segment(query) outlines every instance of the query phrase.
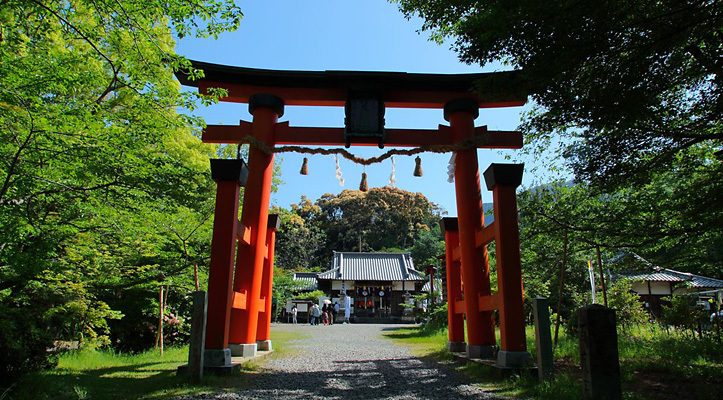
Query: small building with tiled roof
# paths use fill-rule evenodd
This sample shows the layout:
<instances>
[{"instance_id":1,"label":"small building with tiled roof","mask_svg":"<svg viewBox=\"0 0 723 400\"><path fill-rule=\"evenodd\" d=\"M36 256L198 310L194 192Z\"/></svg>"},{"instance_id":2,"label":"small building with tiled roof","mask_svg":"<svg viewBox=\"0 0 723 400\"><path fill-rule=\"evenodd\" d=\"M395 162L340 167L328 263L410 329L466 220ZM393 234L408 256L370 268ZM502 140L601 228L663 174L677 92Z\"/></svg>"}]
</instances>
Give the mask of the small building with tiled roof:
<instances>
[{"instance_id":1,"label":"small building with tiled roof","mask_svg":"<svg viewBox=\"0 0 723 400\"><path fill-rule=\"evenodd\" d=\"M296 292L308 292L313 291L318 289L317 277L318 273L314 272L293 272L294 290Z\"/></svg>"},{"instance_id":2,"label":"small building with tiled roof","mask_svg":"<svg viewBox=\"0 0 723 400\"><path fill-rule=\"evenodd\" d=\"M620 257L620 259L626 258L625 265L635 268L617 273L618 277L624 277L632 282L632 290L636 292L644 303L647 310L656 317L660 317L662 299L669 296L690 293L699 293L701 298L720 297L723 292L723 280L716 279L655 266L647 260L635 253L632 252ZM721 299L717 298L715 303L720 304Z\"/></svg>"},{"instance_id":3,"label":"small building with tiled roof","mask_svg":"<svg viewBox=\"0 0 723 400\"><path fill-rule=\"evenodd\" d=\"M427 279L423 273L415 270L410 253L374 253L352 252L334 252L330 269L317 275L318 289L330 294L334 302L338 301L343 305L345 297L349 296L352 307L352 320L362 320L366 318L396 320L401 320L404 314L404 307L399 304L409 301L410 297L422 293L422 289Z\"/></svg>"}]
</instances>

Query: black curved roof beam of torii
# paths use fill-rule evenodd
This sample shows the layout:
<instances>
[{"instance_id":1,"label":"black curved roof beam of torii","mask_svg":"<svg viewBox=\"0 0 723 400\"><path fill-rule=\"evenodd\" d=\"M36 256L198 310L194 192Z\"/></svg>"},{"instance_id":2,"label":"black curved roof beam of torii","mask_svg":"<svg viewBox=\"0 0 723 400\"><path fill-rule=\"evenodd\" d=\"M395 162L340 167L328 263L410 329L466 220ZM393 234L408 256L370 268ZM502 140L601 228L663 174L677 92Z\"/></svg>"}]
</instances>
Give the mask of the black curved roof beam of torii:
<instances>
[{"instance_id":1,"label":"black curved roof beam of torii","mask_svg":"<svg viewBox=\"0 0 723 400\"><path fill-rule=\"evenodd\" d=\"M219 100L229 102L248 103L250 96L260 93L273 94L283 99L286 106L344 106L348 89L380 90L383 94L385 107L406 108L431 108L442 109L447 102L461 98L470 98L478 101L480 108L514 107L525 105L527 96L518 71L466 74L430 74L395 72L338 71L290 71L244 68L201 62L191 60L192 67L203 70L205 76L197 80L190 80L187 71L177 71L176 76L183 85L197 87L200 93L208 94L208 88L224 88L229 94ZM286 121L278 124L276 145L315 145L330 146L343 144L343 128L291 127ZM392 147L412 147L454 144L448 126L440 125L438 129L386 129L385 145ZM207 143L237 143L245 136L250 135L250 123L242 121L238 126L208 125L203 134L203 141ZM482 148L509 148L514 149L522 147L522 134L516 131L489 131L484 126L476 128L478 135L489 135ZM354 141L354 145L378 145L374 139ZM475 93L489 93L486 97Z\"/></svg>"}]
</instances>

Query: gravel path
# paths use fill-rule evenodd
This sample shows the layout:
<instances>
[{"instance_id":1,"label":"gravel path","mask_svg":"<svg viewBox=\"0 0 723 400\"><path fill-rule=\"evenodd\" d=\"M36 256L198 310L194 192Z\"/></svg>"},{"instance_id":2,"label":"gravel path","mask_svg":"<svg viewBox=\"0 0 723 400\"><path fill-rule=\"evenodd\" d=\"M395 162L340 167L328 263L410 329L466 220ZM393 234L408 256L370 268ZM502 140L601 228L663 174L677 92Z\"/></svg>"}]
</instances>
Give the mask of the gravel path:
<instances>
[{"instance_id":1,"label":"gravel path","mask_svg":"<svg viewBox=\"0 0 723 400\"><path fill-rule=\"evenodd\" d=\"M264 371L250 379L250 387L239 392L187 397L188 400L209 399L263 399L272 398L280 400L305 399L393 399L397 400L428 399L501 399L463 382L453 374L439 369L437 365L413 357L409 350L382 336L385 331L395 330L400 326L363 324L323 326L276 324L271 329L298 334L300 338L286 344L283 356L271 357L260 363Z\"/></svg>"}]
</instances>

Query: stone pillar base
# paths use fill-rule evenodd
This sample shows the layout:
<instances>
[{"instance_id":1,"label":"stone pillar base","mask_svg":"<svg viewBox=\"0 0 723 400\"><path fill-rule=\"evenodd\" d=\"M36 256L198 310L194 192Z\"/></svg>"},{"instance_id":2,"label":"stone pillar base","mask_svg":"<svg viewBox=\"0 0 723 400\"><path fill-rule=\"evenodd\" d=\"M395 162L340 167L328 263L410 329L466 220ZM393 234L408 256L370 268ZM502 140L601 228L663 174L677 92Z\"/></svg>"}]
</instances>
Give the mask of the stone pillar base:
<instances>
[{"instance_id":1,"label":"stone pillar base","mask_svg":"<svg viewBox=\"0 0 723 400\"><path fill-rule=\"evenodd\" d=\"M230 351L232 356L237 357L252 357L256 356L257 350L257 346L256 342L251 344L229 344Z\"/></svg>"},{"instance_id":2,"label":"stone pillar base","mask_svg":"<svg viewBox=\"0 0 723 400\"><path fill-rule=\"evenodd\" d=\"M494 358L495 350L496 350L495 346L491 345L471 345L467 344L466 349L466 355L469 360L474 358L479 359L490 359Z\"/></svg>"},{"instance_id":3,"label":"stone pillar base","mask_svg":"<svg viewBox=\"0 0 723 400\"><path fill-rule=\"evenodd\" d=\"M467 347L465 342L455 342L449 341L447 344L447 350L451 352L465 352Z\"/></svg>"},{"instance_id":4,"label":"stone pillar base","mask_svg":"<svg viewBox=\"0 0 723 400\"><path fill-rule=\"evenodd\" d=\"M272 345L271 340L262 340L256 342L258 351L272 351Z\"/></svg>"},{"instance_id":5,"label":"stone pillar base","mask_svg":"<svg viewBox=\"0 0 723 400\"><path fill-rule=\"evenodd\" d=\"M204 349L203 362L204 367L225 367L231 365L231 351L228 347L224 349Z\"/></svg>"},{"instance_id":6,"label":"stone pillar base","mask_svg":"<svg viewBox=\"0 0 723 400\"><path fill-rule=\"evenodd\" d=\"M532 365L532 361L530 353L523 351L511 351L499 350L497 357L497 364L502 367L509 368L516 368L527 367Z\"/></svg>"}]
</instances>

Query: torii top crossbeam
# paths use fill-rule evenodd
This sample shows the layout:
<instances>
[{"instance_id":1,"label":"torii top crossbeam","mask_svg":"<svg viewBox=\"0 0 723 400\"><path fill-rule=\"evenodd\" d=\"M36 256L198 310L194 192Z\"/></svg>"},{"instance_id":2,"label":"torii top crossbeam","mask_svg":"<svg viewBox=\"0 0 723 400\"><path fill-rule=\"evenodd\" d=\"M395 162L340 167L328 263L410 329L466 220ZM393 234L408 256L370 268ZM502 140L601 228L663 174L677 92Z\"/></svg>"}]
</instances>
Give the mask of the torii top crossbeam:
<instances>
[{"instance_id":1,"label":"torii top crossbeam","mask_svg":"<svg viewBox=\"0 0 723 400\"><path fill-rule=\"evenodd\" d=\"M392 72L326 71L290 71L244 68L194 61L190 61L193 67L204 71L204 77L194 81L183 71L176 72L176 76L183 85L197 87L200 93L208 94L208 88L224 88L228 94L220 101L248 103L251 96L260 93L274 95L283 100L284 105L301 106L346 106L348 111L351 93L361 93L361 97L373 97L381 103L381 128L384 132L383 145L395 147L410 147L453 144L451 136L445 132L446 125L432 130L410 129L383 129L383 107L442 109L451 101L461 99L475 100L480 108L492 108L522 106L526 101L526 95L521 89L517 71L468 74L431 74ZM280 123L276 135L276 144L332 145L349 144L345 138L345 128L325 128L291 127L286 123ZM235 143L250 132L250 125L242 120L240 126L209 125L204 132L203 141L209 143ZM491 132L482 127L476 133L489 135L489 139L482 148L520 148L523 142L519 132ZM382 145L376 138L361 136L354 138L353 145ZM488 90L488 95L479 95L480 90Z\"/></svg>"}]
</instances>

